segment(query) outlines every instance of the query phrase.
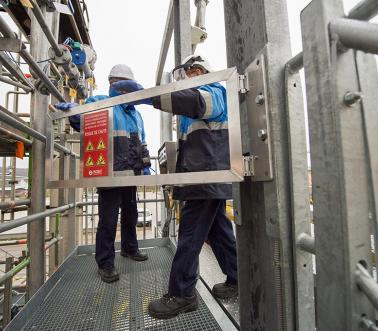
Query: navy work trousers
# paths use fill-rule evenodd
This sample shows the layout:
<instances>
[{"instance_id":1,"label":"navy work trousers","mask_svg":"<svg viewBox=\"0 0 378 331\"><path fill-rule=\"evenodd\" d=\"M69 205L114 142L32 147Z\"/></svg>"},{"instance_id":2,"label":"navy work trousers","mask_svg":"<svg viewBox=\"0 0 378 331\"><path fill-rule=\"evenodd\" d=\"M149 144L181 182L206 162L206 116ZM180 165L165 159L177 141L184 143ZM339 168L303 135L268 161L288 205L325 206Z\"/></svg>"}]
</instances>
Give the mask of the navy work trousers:
<instances>
[{"instance_id":1,"label":"navy work trousers","mask_svg":"<svg viewBox=\"0 0 378 331\"><path fill-rule=\"evenodd\" d=\"M237 271L236 242L231 222L226 215L225 210L226 204L226 200L210 199L208 200L191 200L187 201L182 209L178 234L178 244L176 253L172 265L169 283L169 294L180 297L190 296L193 295L196 282L199 263L199 255L206 239L208 240L222 271L227 277L227 282L237 284Z\"/></svg>"},{"instance_id":2,"label":"navy work trousers","mask_svg":"<svg viewBox=\"0 0 378 331\"><path fill-rule=\"evenodd\" d=\"M106 269L114 267L115 250L114 245L119 213L119 208L121 208L121 250L132 255L136 253L138 249L138 245L136 231L136 226L138 217L136 195L136 187L117 187L115 188L98 190L98 199L99 221L96 236L96 247L95 258L99 268L104 268Z\"/></svg>"}]
</instances>

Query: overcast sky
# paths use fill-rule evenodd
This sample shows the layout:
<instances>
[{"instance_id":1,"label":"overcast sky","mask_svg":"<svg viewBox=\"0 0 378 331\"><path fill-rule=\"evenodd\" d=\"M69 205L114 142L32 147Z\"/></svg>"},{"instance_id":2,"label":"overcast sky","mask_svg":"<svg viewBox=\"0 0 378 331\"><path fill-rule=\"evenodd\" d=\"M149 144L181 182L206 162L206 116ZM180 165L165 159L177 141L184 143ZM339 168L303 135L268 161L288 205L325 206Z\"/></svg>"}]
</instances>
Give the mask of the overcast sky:
<instances>
[{"instance_id":1,"label":"overcast sky","mask_svg":"<svg viewBox=\"0 0 378 331\"><path fill-rule=\"evenodd\" d=\"M125 63L131 66L135 74L136 79L145 87L150 87L154 86L156 72L162 38L169 4L169 0L160 0L156 1L148 0L109 0L105 1L87 0L90 17L90 32L93 44L98 56L95 73L98 88L95 94L107 94L108 89L107 76L110 69L114 64ZM225 32L224 27L223 0L210 0L207 10L206 23L208 38L204 44L199 45L197 51L202 53L208 57L214 69L218 70L226 68ZM147 106L140 106L144 121L148 144L152 155L156 155L160 143L159 124L159 111ZM301 41L299 13L310 1L306 0L287 0L293 56L301 51ZM166 64L166 70L171 70L174 64L172 46ZM359 1L356 0L344 0L346 13ZM4 94L8 87L1 83L0 92L4 104ZM193 2L191 15L193 24L195 17L195 9ZM26 166L26 162L19 162L19 166ZM29 109L21 109L23 113Z\"/></svg>"}]
</instances>

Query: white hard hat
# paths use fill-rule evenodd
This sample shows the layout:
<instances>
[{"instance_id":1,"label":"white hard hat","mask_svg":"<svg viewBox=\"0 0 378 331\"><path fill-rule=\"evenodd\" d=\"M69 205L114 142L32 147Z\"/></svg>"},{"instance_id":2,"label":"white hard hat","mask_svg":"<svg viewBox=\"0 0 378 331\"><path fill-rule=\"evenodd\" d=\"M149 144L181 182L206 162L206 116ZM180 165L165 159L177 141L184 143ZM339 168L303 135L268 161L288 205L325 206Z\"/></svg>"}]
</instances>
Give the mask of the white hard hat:
<instances>
[{"instance_id":1,"label":"white hard hat","mask_svg":"<svg viewBox=\"0 0 378 331\"><path fill-rule=\"evenodd\" d=\"M212 69L209 62L205 57L200 54L193 54L187 57L182 61L182 65L197 66L201 67L208 72L212 72Z\"/></svg>"},{"instance_id":2,"label":"white hard hat","mask_svg":"<svg viewBox=\"0 0 378 331\"><path fill-rule=\"evenodd\" d=\"M113 78L119 78L130 79L134 80L134 75L131 69L128 65L122 64L118 64L114 66L113 66L109 74L108 79Z\"/></svg>"},{"instance_id":3,"label":"white hard hat","mask_svg":"<svg viewBox=\"0 0 378 331\"><path fill-rule=\"evenodd\" d=\"M202 68L205 72L205 73L212 72L212 69L207 59L201 55L197 54L193 54L183 59L182 64L176 67L172 70L173 79L177 81L182 80L188 78L186 74L186 70L194 66L197 66Z\"/></svg>"}]
</instances>

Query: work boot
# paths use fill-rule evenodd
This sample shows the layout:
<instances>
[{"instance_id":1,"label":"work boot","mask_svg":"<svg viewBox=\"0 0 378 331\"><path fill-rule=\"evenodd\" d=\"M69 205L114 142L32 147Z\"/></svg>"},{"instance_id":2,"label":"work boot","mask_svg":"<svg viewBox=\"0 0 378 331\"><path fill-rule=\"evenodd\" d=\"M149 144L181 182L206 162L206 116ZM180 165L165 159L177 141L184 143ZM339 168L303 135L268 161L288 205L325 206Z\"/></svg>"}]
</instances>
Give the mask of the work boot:
<instances>
[{"instance_id":1,"label":"work boot","mask_svg":"<svg viewBox=\"0 0 378 331\"><path fill-rule=\"evenodd\" d=\"M109 283L114 282L119 280L119 275L115 267L111 268L98 268L98 273L100 276L102 281Z\"/></svg>"},{"instance_id":2,"label":"work boot","mask_svg":"<svg viewBox=\"0 0 378 331\"><path fill-rule=\"evenodd\" d=\"M238 286L239 285L226 282L224 283L220 283L213 286L212 292L214 296L215 297L219 299L226 299L236 297L238 294Z\"/></svg>"},{"instance_id":3,"label":"work boot","mask_svg":"<svg viewBox=\"0 0 378 331\"><path fill-rule=\"evenodd\" d=\"M181 313L185 313L189 312L194 311L198 308L198 303L197 296L195 295L188 297L176 297L168 294L164 294L162 298L153 301L149 303L148 310L150 316L159 319L169 319L174 317Z\"/></svg>"},{"instance_id":4,"label":"work boot","mask_svg":"<svg viewBox=\"0 0 378 331\"><path fill-rule=\"evenodd\" d=\"M136 253L132 255L126 252L122 251L121 251L120 255L124 257L128 257L136 261L144 261L148 259L148 255L147 254L142 252L139 250L138 249Z\"/></svg>"}]
</instances>

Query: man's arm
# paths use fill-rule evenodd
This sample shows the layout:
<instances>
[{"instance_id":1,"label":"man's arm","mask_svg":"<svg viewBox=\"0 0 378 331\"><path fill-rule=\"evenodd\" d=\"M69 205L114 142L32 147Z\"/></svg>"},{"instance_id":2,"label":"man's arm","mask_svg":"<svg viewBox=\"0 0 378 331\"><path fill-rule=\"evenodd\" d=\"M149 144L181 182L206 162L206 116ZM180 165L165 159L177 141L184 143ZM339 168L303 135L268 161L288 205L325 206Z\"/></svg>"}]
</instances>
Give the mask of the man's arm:
<instances>
[{"instance_id":1,"label":"man's arm","mask_svg":"<svg viewBox=\"0 0 378 331\"><path fill-rule=\"evenodd\" d=\"M80 132L80 115L78 114L69 117L69 121L71 126L75 131ZM61 110L66 111L70 110L70 109L75 107L79 105L76 103L60 103L55 105L55 107ZM109 98L105 95L99 95L97 96L93 96L88 98L85 102L87 105L87 103L91 103Z\"/></svg>"},{"instance_id":2,"label":"man's arm","mask_svg":"<svg viewBox=\"0 0 378 331\"><path fill-rule=\"evenodd\" d=\"M176 115L181 115L195 119L212 119L222 114L222 113L225 108L222 92L215 88L212 88L208 91L201 89L197 89L193 88L167 94L153 98L153 105L154 107L163 111L172 113Z\"/></svg>"}]
</instances>

